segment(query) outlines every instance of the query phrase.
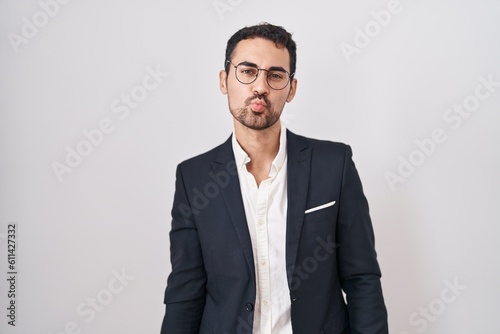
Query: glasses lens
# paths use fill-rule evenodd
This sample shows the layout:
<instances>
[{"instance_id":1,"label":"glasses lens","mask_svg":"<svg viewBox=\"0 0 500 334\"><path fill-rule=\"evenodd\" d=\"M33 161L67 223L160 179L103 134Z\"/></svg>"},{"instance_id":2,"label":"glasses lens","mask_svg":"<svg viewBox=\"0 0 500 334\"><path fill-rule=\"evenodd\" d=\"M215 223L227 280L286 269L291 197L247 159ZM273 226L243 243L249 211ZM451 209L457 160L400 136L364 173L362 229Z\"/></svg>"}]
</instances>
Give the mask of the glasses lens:
<instances>
[{"instance_id":1,"label":"glasses lens","mask_svg":"<svg viewBox=\"0 0 500 334\"><path fill-rule=\"evenodd\" d=\"M280 90L285 88L289 81L289 76L287 72L281 71L267 71L263 70L267 76L267 81L270 87L276 90ZM259 73L259 69L253 66L249 66L241 64L235 68L236 77L238 81L244 84L249 84L255 81Z\"/></svg>"},{"instance_id":2,"label":"glasses lens","mask_svg":"<svg viewBox=\"0 0 500 334\"><path fill-rule=\"evenodd\" d=\"M254 67L243 65L238 65L236 68L236 76L238 80L242 83L247 84L252 83L256 78L258 74L258 69Z\"/></svg>"},{"instance_id":3,"label":"glasses lens","mask_svg":"<svg viewBox=\"0 0 500 334\"><path fill-rule=\"evenodd\" d=\"M278 90L285 88L288 83L289 77L286 72L280 71L269 71L267 74L267 81L271 88Z\"/></svg>"}]
</instances>

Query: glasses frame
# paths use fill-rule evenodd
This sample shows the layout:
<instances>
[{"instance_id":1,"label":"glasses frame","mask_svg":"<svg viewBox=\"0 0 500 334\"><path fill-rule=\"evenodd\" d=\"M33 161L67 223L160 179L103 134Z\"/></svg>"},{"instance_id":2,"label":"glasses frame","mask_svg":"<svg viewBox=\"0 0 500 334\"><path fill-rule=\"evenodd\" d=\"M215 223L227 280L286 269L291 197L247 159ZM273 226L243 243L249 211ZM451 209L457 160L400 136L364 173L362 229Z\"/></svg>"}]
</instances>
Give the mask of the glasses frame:
<instances>
[{"instance_id":1,"label":"glasses frame","mask_svg":"<svg viewBox=\"0 0 500 334\"><path fill-rule=\"evenodd\" d=\"M242 63L235 65L229 60L226 60L226 66L229 62L235 69L235 71L234 71L236 79L242 84L247 85L251 84L255 82L259 76L261 71L264 71L269 72L269 70L267 69L260 68L256 67L257 71L257 75L255 77L252 81L247 83L242 81L238 78L237 71L238 66L242 65ZM282 90L286 88L291 81L295 73L291 74L287 71L283 70L288 76L288 78L287 82L283 88L277 89L273 87L272 86L269 82L269 76L266 75L266 81L269 87L274 90Z\"/></svg>"}]
</instances>

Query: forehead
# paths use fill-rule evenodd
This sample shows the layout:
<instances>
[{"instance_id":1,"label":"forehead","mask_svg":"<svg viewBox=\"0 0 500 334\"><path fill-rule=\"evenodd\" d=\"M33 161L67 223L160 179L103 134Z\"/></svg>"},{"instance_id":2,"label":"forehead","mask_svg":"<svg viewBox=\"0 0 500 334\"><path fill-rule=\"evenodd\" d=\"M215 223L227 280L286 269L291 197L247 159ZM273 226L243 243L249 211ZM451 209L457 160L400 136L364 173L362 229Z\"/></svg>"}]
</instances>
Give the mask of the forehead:
<instances>
[{"instance_id":1,"label":"forehead","mask_svg":"<svg viewBox=\"0 0 500 334\"><path fill-rule=\"evenodd\" d=\"M281 66L284 68L289 70L290 62L290 58L288 50L284 47L277 47L274 42L260 38L251 38L239 42L235 48L232 57L233 62L238 63L245 61L251 62L256 64L260 67Z\"/></svg>"}]
</instances>

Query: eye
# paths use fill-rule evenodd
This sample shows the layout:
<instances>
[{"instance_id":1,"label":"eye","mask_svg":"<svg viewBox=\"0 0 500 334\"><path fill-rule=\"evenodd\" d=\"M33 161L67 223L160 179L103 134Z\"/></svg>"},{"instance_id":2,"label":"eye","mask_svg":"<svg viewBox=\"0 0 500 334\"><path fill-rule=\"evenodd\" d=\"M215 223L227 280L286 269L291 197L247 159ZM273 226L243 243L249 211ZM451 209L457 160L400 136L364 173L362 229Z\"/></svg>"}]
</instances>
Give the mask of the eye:
<instances>
[{"instance_id":1,"label":"eye","mask_svg":"<svg viewBox=\"0 0 500 334\"><path fill-rule=\"evenodd\" d=\"M275 81L279 81L284 79L285 77L283 73L281 72L269 72L268 77L270 79Z\"/></svg>"},{"instance_id":2,"label":"eye","mask_svg":"<svg viewBox=\"0 0 500 334\"><path fill-rule=\"evenodd\" d=\"M250 67L242 67L242 65L239 69L239 71L242 75L249 76L256 76L257 72L257 69Z\"/></svg>"}]
</instances>

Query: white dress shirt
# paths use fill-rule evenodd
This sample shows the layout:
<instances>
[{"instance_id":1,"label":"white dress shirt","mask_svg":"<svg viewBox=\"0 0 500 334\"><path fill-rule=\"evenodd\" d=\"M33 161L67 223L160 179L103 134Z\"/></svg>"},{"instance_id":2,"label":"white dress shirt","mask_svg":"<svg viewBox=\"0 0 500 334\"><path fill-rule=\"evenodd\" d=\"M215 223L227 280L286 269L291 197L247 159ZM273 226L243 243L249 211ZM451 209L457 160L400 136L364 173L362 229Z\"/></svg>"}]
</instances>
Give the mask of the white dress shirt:
<instances>
[{"instance_id":1,"label":"white dress shirt","mask_svg":"<svg viewBox=\"0 0 500 334\"><path fill-rule=\"evenodd\" d=\"M254 312L253 334L288 334L292 333L290 314L291 303L286 273L286 261L285 257L286 241L287 184L287 174L286 127L282 124L280 136L280 144L278 153L272 163L269 173L269 178L262 181L258 187L254 177L247 169L246 164L251 160L238 143L233 131L232 142L245 212L252 245L256 277L256 296Z\"/></svg>"}]
</instances>

